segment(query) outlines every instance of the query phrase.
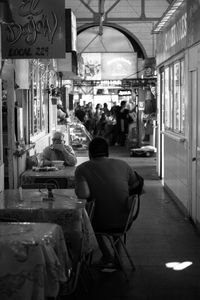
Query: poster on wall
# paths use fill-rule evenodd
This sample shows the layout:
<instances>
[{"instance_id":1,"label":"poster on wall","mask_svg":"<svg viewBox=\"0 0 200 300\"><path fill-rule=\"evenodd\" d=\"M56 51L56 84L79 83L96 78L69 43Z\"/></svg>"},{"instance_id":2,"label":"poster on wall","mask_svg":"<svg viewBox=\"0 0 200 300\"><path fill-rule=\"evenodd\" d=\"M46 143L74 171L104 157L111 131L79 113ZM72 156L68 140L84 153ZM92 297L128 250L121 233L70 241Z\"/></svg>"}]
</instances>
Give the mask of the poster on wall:
<instances>
[{"instance_id":1,"label":"poster on wall","mask_svg":"<svg viewBox=\"0 0 200 300\"><path fill-rule=\"evenodd\" d=\"M135 53L102 53L102 62L101 60L102 66L102 79L106 79L109 80L114 79L135 78L137 77L137 54Z\"/></svg>"},{"instance_id":2,"label":"poster on wall","mask_svg":"<svg viewBox=\"0 0 200 300\"><path fill-rule=\"evenodd\" d=\"M24 59L39 58L43 59L48 58L65 58L65 0L53 1L55 0L31 0L27 1L21 0L9 0L9 5L13 20L13 23L7 24L3 24L2 29L2 57L9 59Z\"/></svg>"},{"instance_id":3,"label":"poster on wall","mask_svg":"<svg viewBox=\"0 0 200 300\"><path fill-rule=\"evenodd\" d=\"M82 55L84 63L85 71L85 77L84 75L85 80L121 80L125 78L137 78L137 53L132 53L126 52L124 53L83 53Z\"/></svg>"},{"instance_id":4,"label":"poster on wall","mask_svg":"<svg viewBox=\"0 0 200 300\"><path fill-rule=\"evenodd\" d=\"M101 80L101 53L84 53L82 54L84 66L84 78L87 80Z\"/></svg>"}]
</instances>

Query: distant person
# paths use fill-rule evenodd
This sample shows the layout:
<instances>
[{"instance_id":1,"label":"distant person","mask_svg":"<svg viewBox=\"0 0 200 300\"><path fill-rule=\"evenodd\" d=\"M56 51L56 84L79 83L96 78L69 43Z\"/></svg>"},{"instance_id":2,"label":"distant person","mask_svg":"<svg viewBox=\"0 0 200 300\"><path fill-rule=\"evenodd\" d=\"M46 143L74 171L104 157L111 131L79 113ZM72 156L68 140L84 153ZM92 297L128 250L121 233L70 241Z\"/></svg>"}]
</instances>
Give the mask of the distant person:
<instances>
[{"instance_id":1,"label":"distant person","mask_svg":"<svg viewBox=\"0 0 200 300\"><path fill-rule=\"evenodd\" d=\"M104 103L103 106L103 110L102 108L103 111L106 116L110 116L110 109L109 111L107 103Z\"/></svg>"},{"instance_id":2,"label":"distant person","mask_svg":"<svg viewBox=\"0 0 200 300\"><path fill-rule=\"evenodd\" d=\"M70 145L65 145L64 135L62 132L58 131L54 133L52 140L53 143L49 146L48 146L43 150L42 157L42 162L43 166L51 166L53 165L53 161L58 161L56 160L64 161L64 165L69 166L73 166L77 163L77 159L75 153L73 149Z\"/></svg>"},{"instance_id":3,"label":"distant person","mask_svg":"<svg viewBox=\"0 0 200 300\"><path fill-rule=\"evenodd\" d=\"M95 125L94 114L92 103L93 102L89 102L87 105L86 103L85 112L84 124L86 128L90 133L91 134L93 134Z\"/></svg>"},{"instance_id":4,"label":"distant person","mask_svg":"<svg viewBox=\"0 0 200 300\"><path fill-rule=\"evenodd\" d=\"M94 135L97 135L97 129L98 123L101 117L102 113L102 105L99 103L98 103L95 108L94 117Z\"/></svg>"},{"instance_id":5,"label":"distant person","mask_svg":"<svg viewBox=\"0 0 200 300\"><path fill-rule=\"evenodd\" d=\"M83 123L84 123L85 113L84 109L83 108L80 104L78 104L75 110L75 116Z\"/></svg>"},{"instance_id":6,"label":"distant person","mask_svg":"<svg viewBox=\"0 0 200 300\"><path fill-rule=\"evenodd\" d=\"M87 199L89 202L92 198L96 200L94 214L92 224L95 231L102 231L110 229L115 229L123 227L126 222L128 214L128 197L134 193L134 189L137 184L137 179L135 174L131 167L124 161L117 159L109 158L108 142L102 137L96 137L89 143L89 161L83 163L76 168L75 175L75 192L77 197ZM109 248L108 249L103 237L97 235L98 242L103 256L101 260L103 264L111 263L113 262L113 258Z\"/></svg>"},{"instance_id":7,"label":"distant person","mask_svg":"<svg viewBox=\"0 0 200 300\"><path fill-rule=\"evenodd\" d=\"M105 128L107 123L107 118L105 113L102 113L100 118L97 124L97 136L104 136L105 132Z\"/></svg>"},{"instance_id":8,"label":"distant person","mask_svg":"<svg viewBox=\"0 0 200 300\"><path fill-rule=\"evenodd\" d=\"M126 141L126 137L128 133L129 125L130 120L129 109L127 108L126 101L122 100L121 103L119 114L120 126L120 130L119 143L121 146L125 146Z\"/></svg>"}]
</instances>

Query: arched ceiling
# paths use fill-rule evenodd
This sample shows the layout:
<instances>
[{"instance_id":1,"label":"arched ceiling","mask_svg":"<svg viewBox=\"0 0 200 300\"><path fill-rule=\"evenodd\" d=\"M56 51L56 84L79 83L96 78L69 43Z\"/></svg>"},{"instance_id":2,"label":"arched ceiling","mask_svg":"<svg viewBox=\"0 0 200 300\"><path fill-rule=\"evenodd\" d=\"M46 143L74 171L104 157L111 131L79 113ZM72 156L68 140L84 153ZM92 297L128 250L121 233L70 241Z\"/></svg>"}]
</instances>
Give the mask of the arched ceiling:
<instances>
[{"instance_id":1,"label":"arched ceiling","mask_svg":"<svg viewBox=\"0 0 200 300\"><path fill-rule=\"evenodd\" d=\"M87 29L81 32L78 36L77 45L78 51L79 53L86 52L133 52L134 50L130 42L126 36L118 30L117 30L113 28L104 26L103 31L103 35L99 35L99 28L98 26L94 26Z\"/></svg>"},{"instance_id":2,"label":"arched ceiling","mask_svg":"<svg viewBox=\"0 0 200 300\"><path fill-rule=\"evenodd\" d=\"M78 51L97 52L97 48L102 52L110 52L110 48L114 51L128 51L124 49L130 49L129 46L136 52L138 53L138 57L143 58L154 55L154 46L155 40L151 33L151 31L156 22L158 22L165 11L173 0L65 0L65 4L66 8L71 8L75 15L77 22L78 44ZM122 42L120 42L120 38L122 38Z\"/></svg>"}]
</instances>

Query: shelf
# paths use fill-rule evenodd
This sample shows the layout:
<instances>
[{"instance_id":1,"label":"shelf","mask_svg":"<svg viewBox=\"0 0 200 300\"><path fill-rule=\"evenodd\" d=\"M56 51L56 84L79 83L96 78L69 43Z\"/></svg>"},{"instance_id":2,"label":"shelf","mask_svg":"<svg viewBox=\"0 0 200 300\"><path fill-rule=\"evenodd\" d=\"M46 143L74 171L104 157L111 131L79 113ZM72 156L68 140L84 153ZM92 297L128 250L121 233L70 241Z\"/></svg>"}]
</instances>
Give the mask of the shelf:
<instances>
[{"instance_id":1,"label":"shelf","mask_svg":"<svg viewBox=\"0 0 200 300\"><path fill-rule=\"evenodd\" d=\"M161 131L162 134L180 143L184 143L186 140L186 138L175 133L170 132L166 131Z\"/></svg>"}]
</instances>

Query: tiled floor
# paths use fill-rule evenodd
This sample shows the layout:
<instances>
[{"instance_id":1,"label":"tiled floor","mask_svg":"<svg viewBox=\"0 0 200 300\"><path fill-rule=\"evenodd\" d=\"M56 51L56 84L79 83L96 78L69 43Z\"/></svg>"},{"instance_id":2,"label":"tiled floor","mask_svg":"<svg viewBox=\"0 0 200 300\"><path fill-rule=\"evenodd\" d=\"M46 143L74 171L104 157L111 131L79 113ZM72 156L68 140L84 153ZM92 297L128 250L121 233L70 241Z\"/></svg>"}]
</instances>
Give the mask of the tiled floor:
<instances>
[{"instance_id":1,"label":"tiled floor","mask_svg":"<svg viewBox=\"0 0 200 300\"><path fill-rule=\"evenodd\" d=\"M158 177L155 177L155 157L147 159L135 158L130 158L127 153L127 162L133 159L135 166L143 164L143 174L146 178L145 183L145 189L146 193L141 197L141 205L139 217L135 222L129 232L127 246L136 266L136 270L132 273L126 260L125 264L129 273L129 281L127 282L120 271L109 273L93 270L94 281L88 282L89 294L85 294L81 286L77 293L72 299L105 300L138 300L136 299L153 300L157 299L166 300L195 300L200 299L200 236L187 217L182 214L174 203L165 192ZM145 167L151 165L151 173L145 172ZM111 150L111 156L120 156L115 149L114 153ZM121 158L126 159L123 152ZM175 263L170 265L171 267L166 266L170 263ZM152 180L150 174L153 174ZM71 299L64 297L63 299Z\"/></svg>"}]
</instances>

